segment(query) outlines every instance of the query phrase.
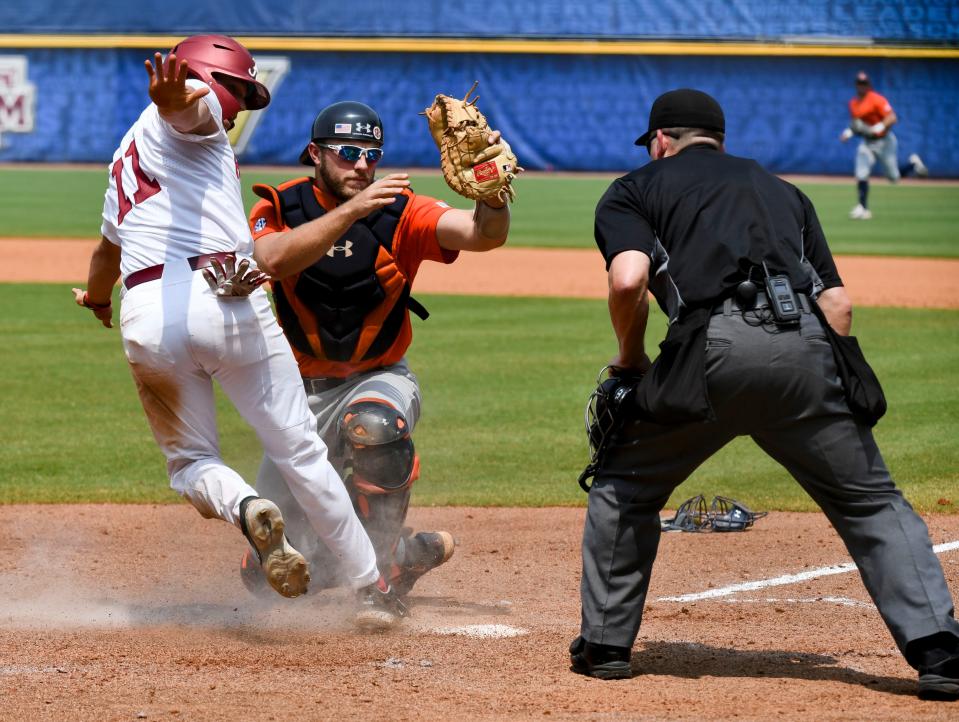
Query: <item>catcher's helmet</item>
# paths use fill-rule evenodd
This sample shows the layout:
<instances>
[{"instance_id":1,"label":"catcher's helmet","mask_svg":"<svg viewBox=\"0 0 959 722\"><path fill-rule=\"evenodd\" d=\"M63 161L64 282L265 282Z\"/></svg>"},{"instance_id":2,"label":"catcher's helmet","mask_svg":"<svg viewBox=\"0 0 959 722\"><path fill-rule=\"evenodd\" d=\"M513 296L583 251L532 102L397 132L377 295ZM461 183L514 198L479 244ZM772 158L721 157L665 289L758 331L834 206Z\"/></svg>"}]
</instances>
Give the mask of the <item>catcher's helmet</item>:
<instances>
[{"instance_id":1,"label":"catcher's helmet","mask_svg":"<svg viewBox=\"0 0 959 722\"><path fill-rule=\"evenodd\" d=\"M208 84L216 95L221 105L224 120L234 121L240 109L240 104L226 88L217 81L218 76L227 76L247 83L248 90L245 100L247 110L254 110L266 107L270 101L270 94L266 86L256 80L257 72L256 64L252 56L245 47L230 37L219 35L197 35L184 39L171 50L178 58L187 60L189 68L188 75Z\"/></svg>"},{"instance_id":2,"label":"catcher's helmet","mask_svg":"<svg viewBox=\"0 0 959 722\"><path fill-rule=\"evenodd\" d=\"M312 125L311 142L327 139L348 139L373 141L382 145L383 139L382 123L378 114L366 104L355 101L341 101L328 106L319 112ZM309 153L309 145L300 153L300 163L309 166L315 165Z\"/></svg>"}]
</instances>

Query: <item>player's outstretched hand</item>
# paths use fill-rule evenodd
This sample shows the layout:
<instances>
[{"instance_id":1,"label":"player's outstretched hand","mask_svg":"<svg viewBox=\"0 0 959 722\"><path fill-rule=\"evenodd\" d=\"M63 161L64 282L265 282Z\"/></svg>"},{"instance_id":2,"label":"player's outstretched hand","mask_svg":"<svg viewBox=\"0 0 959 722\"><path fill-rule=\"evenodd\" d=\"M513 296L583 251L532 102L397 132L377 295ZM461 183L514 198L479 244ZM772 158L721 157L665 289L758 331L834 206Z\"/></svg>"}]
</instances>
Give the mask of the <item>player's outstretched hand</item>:
<instances>
[{"instance_id":1,"label":"player's outstretched hand","mask_svg":"<svg viewBox=\"0 0 959 722\"><path fill-rule=\"evenodd\" d=\"M191 106L210 91L209 87L190 89L186 84L188 69L188 64L186 60L178 60L175 54L170 53L164 63L161 53L157 52L154 57L154 61L145 60L145 67L150 79L149 94L152 101L165 113L175 113Z\"/></svg>"},{"instance_id":2,"label":"player's outstretched hand","mask_svg":"<svg viewBox=\"0 0 959 722\"><path fill-rule=\"evenodd\" d=\"M204 277L211 289L218 296L224 297L231 296L237 297L248 296L258 287L269 280L269 276L258 269L250 269L250 261L244 257L237 266L234 256L228 256L224 265L215 258L211 259L211 265L213 270L207 269L202 270Z\"/></svg>"},{"instance_id":3,"label":"player's outstretched hand","mask_svg":"<svg viewBox=\"0 0 959 722\"><path fill-rule=\"evenodd\" d=\"M104 327L112 328L112 302L101 305L92 303L89 299L87 291L77 288L72 288L77 305L91 310L96 318L101 322Z\"/></svg>"},{"instance_id":4,"label":"player's outstretched hand","mask_svg":"<svg viewBox=\"0 0 959 722\"><path fill-rule=\"evenodd\" d=\"M403 190L410 187L409 175L405 173L392 173L374 182L347 202L344 207L348 206L350 211L358 218L363 218L378 209L390 205Z\"/></svg>"}]
</instances>

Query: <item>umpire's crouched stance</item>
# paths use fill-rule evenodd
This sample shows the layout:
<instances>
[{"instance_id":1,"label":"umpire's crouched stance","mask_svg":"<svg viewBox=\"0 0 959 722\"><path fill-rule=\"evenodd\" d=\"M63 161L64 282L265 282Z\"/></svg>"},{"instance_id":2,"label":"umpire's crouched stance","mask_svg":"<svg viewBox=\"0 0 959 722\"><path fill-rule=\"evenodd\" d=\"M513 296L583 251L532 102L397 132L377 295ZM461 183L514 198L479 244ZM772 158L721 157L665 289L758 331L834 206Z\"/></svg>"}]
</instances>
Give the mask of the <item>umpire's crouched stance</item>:
<instances>
[{"instance_id":1,"label":"umpire's crouched stance","mask_svg":"<svg viewBox=\"0 0 959 722\"><path fill-rule=\"evenodd\" d=\"M582 631L570 648L572 668L579 673L607 679L630 676L630 649L637 635L660 535L660 513L671 493L701 463L738 435L748 435L792 474L829 517L861 572L863 581L906 660L919 671L922 697L959 698L959 631L949 590L925 525L894 485L872 436L869 421L851 413L819 310L838 334L849 335L851 306L811 203L800 190L770 174L753 161L724 154L724 114L716 101L704 93L683 88L661 95L652 106L648 130L636 143L647 147L653 162L613 182L596 210L595 236L609 269L609 307L620 350L613 372L645 375L626 420L612 436L595 470L583 536ZM670 319L670 332L652 369L644 345L649 289Z\"/></svg>"}]
</instances>

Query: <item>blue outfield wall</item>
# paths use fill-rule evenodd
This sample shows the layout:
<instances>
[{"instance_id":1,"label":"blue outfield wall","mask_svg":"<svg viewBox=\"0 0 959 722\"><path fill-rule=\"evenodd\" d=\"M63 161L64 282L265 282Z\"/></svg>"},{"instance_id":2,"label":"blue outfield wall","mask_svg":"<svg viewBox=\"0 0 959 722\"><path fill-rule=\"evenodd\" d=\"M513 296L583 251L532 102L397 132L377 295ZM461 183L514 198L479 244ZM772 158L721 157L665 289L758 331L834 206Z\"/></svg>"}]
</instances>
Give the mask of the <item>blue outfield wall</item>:
<instances>
[{"instance_id":1,"label":"blue outfield wall","mask_svg":"<svg viewBox=\"0 0 959 722\"><path fill-rule=\"evenodd\" d=\"M288 0L282 4L267 0L232 0L228 2L197 2L193 0L166 0L160 5L116 0L71 3L60 0L4 0L0 5L0 33L50 33L191 34L215 28L227 34L254 35L509 37L534 37L772 39L806 36L816 38L872 38L887 41L954 44L959 42L959 4L954 0L699 0L673 4L659 0L595 0L590 2L563 0L487 0L480 7L447 0Z\"/></svg>"},{"instance_id":2,"label":"blue outfield wall","mask_svg":"<svg viewBox=\"0 0 959 722\"><path fill-rule=\"evenodd\" d=\"M534 55L476 54L263 52L258 60L287 57L289 68L240 156L245 164L294 164L308 136L314 114L324 105L342 99L362 100L379 110L384 122L387 167L436 167L437 153L420 113L438 92L463 95L478 78L481 108L512 144L523 166L530 169L621 171L646 163L646 153L632 144L644 127L653 98L674 87L699 87L718 98L727 112L728 151L753 157L775 172L851 174L856 143L840 144L837 137L847 122L847 101L853 94L854 72L865 68L899 114L900 158L919 151L935 176L959 176L959 61L939 60L753 57ZM59 50L0 50L0 70L11 57L26 57L26 78L0 91L0 161L107 162L120 138L148 102L143 61L149 53L138 50ZM35 102L32 132L11 132L12 117L22 110L32 84Z\"/></svg>"}]
</instances>

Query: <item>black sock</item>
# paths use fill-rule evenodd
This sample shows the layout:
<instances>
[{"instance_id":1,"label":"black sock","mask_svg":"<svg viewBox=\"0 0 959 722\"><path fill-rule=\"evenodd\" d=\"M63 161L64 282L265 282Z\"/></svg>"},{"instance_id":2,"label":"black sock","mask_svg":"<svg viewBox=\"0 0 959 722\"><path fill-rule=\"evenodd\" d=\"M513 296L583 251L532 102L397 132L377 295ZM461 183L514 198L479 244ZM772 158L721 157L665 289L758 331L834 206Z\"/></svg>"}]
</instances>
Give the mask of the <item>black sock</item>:
<instances>
[{"instance_id":1,"label":"black sock","mask_svg":"<svg viewBox=\"0 0 959 722\"><path fill-rule=\"evenodd\" d=\"M859 203L863 208L867 208L867 200L869 185L868 180L860 180L857 184Z\"/></svg>"},{"instance_id":2,"label":"black sock","mask_svg":"<svg viewBox=\"0 0 959 722\"><path fill-rule=\"evenodd\" d=\"M250 496L241 500L239 507L240 527L243 534L250 542L255 550L256 546L252 542L247 526L246 517L246 509L249 503L260 497L254 496Z\"/></svg>"}]
</instances>

